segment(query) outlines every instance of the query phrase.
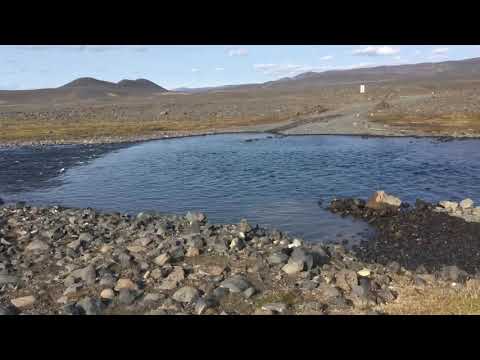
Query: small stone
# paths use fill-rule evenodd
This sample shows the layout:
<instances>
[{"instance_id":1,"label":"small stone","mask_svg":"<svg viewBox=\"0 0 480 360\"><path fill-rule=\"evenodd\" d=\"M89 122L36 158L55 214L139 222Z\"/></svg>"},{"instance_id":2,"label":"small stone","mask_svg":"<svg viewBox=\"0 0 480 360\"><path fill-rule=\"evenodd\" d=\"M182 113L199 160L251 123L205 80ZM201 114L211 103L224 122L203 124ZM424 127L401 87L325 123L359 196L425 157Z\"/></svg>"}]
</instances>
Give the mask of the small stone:
<instances>
[{"instance_id":1,"label":"small stone","mask_svg":"<svg viewBox=\"0 0 480 360\"><path fill-rule=\"evenodd\" d=\"M274 312L271 310L265 310L261 308L260 309L256 309L254 313L252 314L255 315L274 315Z\"/></svg>"},{"instance_id":2,"label":"small stone","mask_svg":"<svg viewBox=\"0 0 480 360\"><path fill-rule=\"evenodd\" d=\"M115 280L111 274L106 274L100 279L99 284L101 287L110 288L111 288L115 286Z\"/></svg>"},{"instance_id":3,"label":"small stone","mask_svg":"<svg viewBox=\"0 0 480 360\"><path fill-rule=\"evenodd\" d=\"M358 275L364 277L369 277L371 273L370 269L364 268L357 272Z\"/></svg>"},{"instance_id":4,"label":"small stone","mask_svg":"<svg viewBox=\"0 0 480 360\"><path fill-rule=\"evenodd\" d=\"M344 269L339 271L335 274L335 276L336 286L347 292L349 292L353 287L358 285L358 281L357 274L353 271Z\"/></svg>"},{"instance_id":5,"label":"small stone","mask_svg":"<svg viewBox=\"0 0 480 360\"><path fill-rule=\"evenodd\" d=\"M76 294L78 290L82 288L84 286L80 283L74 283L67 287L63 293L63 295L68 297L69 295Z\"/></svg>"},{"instance_id":6,"label":"small stone","mask_svg":"<svg viewBox=\"0 0 480 360\"><path fill-rule=\"evenodd\" d=\"M114 291L111 289L107 288L107 289L102 290L100 294L100 298L104 299L111 300L115 297Z\"/></svg>"},{"instance_id":7,"label":"small stone","mask_svg":"<svg viewBox=\"0 0 480 360\"><path fill-rule=\"evenodd\" d=\"M67 244L67 248L71 249L75 251L77 251L81 246L81 241L79 240L75 240Z\"/></svg>"},{"instance_id":8,"label":"small stone","mask_svg":"<svg viewBox=\"0 0 480 360\"><path fill-rule=\"evenodd\" d=\"M154 263L159 266L162 266L169 262L171 258L170 257L168 254L162 254L160 255L154 259Z\"/></svg>"},{"instance_id":9,"label":"small stone","mask_svg":"<svg viewBox=\"0 0 480 360\"><path fill-rule=\"evenodd\" d=\"M320 284L318 288L323 298L327 301L337 297L341 296L341 293L337 288L327 284L323 283L321 284Z\"/></svg>"},{"instance_id":10,"label":"small stone","mask_svg":"<svg viewBox=\"0 0 480 360\"><path fill-rule=\"evenodd\" d=\"M90 265L87 266L87 267L73 271L71 274L74 278L79 278L84 281L87 285L92 285L95 283L96 279L96 271L94 266Z\"/></svg>"},{"instance_id":11,"label":"small stone","mask_svg":"<svg viewBox=\"0 0 480 360\"><path fill-rule=\"evenodd\" d=\"M138 288L136 284L131 280L127 278L122 278L118 280L115 287L115 290L118 291L122 289L137 290Z\"/></svg>"},{"instance_id":12,"label":"small stone","mask_svg":"<svg viewBox=\"0 0 480 360\"><path fill-rule=\"evenodd\" d=\"M171 290L175 289L178 285L185 277L185 273L182 267L178 266L175 266L174 269L160 285L159 288L162 290Z\"/></svg>"},{"instance_id":13,"label":"small stone","mask_svg":"<svg viewBox=\"0 0 480 360\"><path fill-rule=\"evenodd\" d=\"M132 246L127 246L127 250L132 253L140 253L145 251L145 248L143 246L135 245L130 245Z\"/></svg>"},{"instance_id":14,"label":"small stone","mask_svg":"<svg viewBox=\"0 0 480 360\"><path fill-rule=\"evenodd\" d=\"M272 264L273 265L284 264L288 261L289 257L288 255L282 252L275 252L277 253L272 253L267 259L268 263Z\"/></svg>"},{"instance_id":15,"label":"small stone","mask_svg":"<svg viewBox=\"0 0 480 360\"><path fill-rule=\"evenodd\" d=\"M287 311L287 305L283 303L269 303L271 304L266 304L262 306L262 310L271 311L275 313L283 313Z\"/></svg>"},{"instance_id":16,"label":"small stone","mask_svg":"<svg viewBox=\"0 0 480 360\"><path fill-rule=\"evenodd\" d=\"M227 288L219 287L213 291L213 296L218 299L220 299L227 295L229 292L229 290Z\"/></svg>"},{"instance_id":17,"label":"small stone","mask_svg":"<svg viewBox=\"0 0 480 360\"><path fill-rule=\"evenodd\" d=\"M243 292L251 286L250 284L243 276L239 275L234 275L220 284L220 286L229 290L230 292L235 293Z\"/></svg>"},{"instance_id":18,"label":"small stone","mask_svg":"<svg viewBox=\"0 0 480 360\"><path fill-rule=\"evenodd\" d=\"M366 207L374 209L377 209L383 206L383 205L387 205L396 207L400 207L402 203L400 199L395 197L391 195L386 194L384 191L376 191L372 196L367 202Z\"/></svg>"},{"instance_id":19,"label":"small stone","mask_svg":"<svg viewBox=\"0 0 480 360\"><path fill-rule=\"evenodd\" d=\"M239 238L235 238L231 241L230 245L230 249L234 249L241 250L246 247L246 244L244 240Z\"/></svg>"},{"instance_id":20,"label":"small stone","mask_svg":"<svg viewBox=\"0 0 480 360\"><path fill-rule=\"evenodd\" d=\"M295 274L300 272L303 271L305 266L303 262L299 261L293 261L290 259L288 263L282 267L282 271L290 275L291 274Z\"/></svg>"},{"instance_id":21,"label":"small stone","mask_svg":"<svg viewBox=\"0 0 480 360\"><path fill-rule=\"evenodd\" d=\"M119 292L118 299L119 303L123 305L130 305L134 302L136 297L135 298L134 291L133 291L127 288L121 288Z\"/></svg>"},{"instance_id":22,"label":"small stone","mask_svg":"<svg viewBox=\"0 0 480 360\"><path fill-rule=\"evenodd\" d=\"M78 240L81 242L84 242L89 243L93 241L93 236L91 234L87 233L84 232L84 233L79 234Z\"/></svg>"},{"instance_id":23,"label":"small stone","mask_svg":"<svg viewBox=\"0 0 480 360\"><path fill-rule=\"evenodd\" d=\"M201 255L199 249L194 247L189 247L187 251L185 256L188 257L193 257Z\"/></svg>"},{"instance_id":24,"label":"small stone","mask_svg":"<svg viewBox=\"0 0 480 360\"><path fill-rule=\"evenodd\" d=\"M20 309L27 308L31 306L36 302L36 298L34 296L30 295L30 296L21 297L17 298L11 300L11 302L15 307Z\"/></svg>"},{"instance_id":25,"label":"small stone","mask_svg":"<svg viewBox=\"0 0 480 360\"><path fill-rule=\"evenodd\" d=\"M221 275L225 271L225 267L224 266L214 265L204 265L199 268L199 272L202 273L212 276L217 276Z\"/></svg>"},{"instance_id":26,"label":"small stone","mask_svg":"<svg viewBox=\"0 0 480 360\"><path fill-rule=\"evenodd\" d=\"M196 303L195 306L195 312L198 316L202 314L208 310L218 305L218 303L216 299L212 297L205 297L203 298L199 298Z\"/></svg>"},{"instance_id":27,"label":"small stone","mask_svg":"<svg viewBox=\"0 0 480 360\"><path fill-rule=\"evenodd\" d=\"M24 249L27 251L31 251L32 252L36 251L40 252L49 250L49 246L45 243L43 241L37 240L33 240L35 241L30 242L28 246Z\"/></svg>"},{"instance_id":28,"label":"small stone","mask_svg":"<svg viewBox=\"0 0 480 360\"><path fill-rule=\"evenodd\" d=\"M439 201L439 205L444 208L448 211L453 212L458 209L458 203L456 202L445 201L441 201L440 203Z\"/></svg>"},{"instance_id":29,"label":"small stone","mask_svg":"<svg viewBox=\"0 0 480 360\"><path fill-rule=\"evenodd\" d=\"M173 294L172 298L176 301L184 303L190 303L197 299L199 296L199 291L195 288L190 286L186 286L179 289Z\"/></svg>"},{"instance_id":30,"label":"small stone","mask_svg":"<svg viewBox=\"0 0 480 360\"><path fill-rule=\"evenodd\" d=\"M100 250L101 253L104 254L105 254L112 251L113 249L113 247L109 245L103 245Z\"/></svg>"},{"instance_id":31,"label":"small stone","mask_svg":"<svg viewBox=\"0 0 480 360\"><path fill-rule=\"evenodd\" d=\"M162 297L158 294L152 293L146 294L143 300L145 302L155 302L159 301Z\"/></svg>"},{"instance_id":32,"label":"small stone","mask_svg":"<svg viewBox=\"0 0 480 360\"><path fill-rule=\"evenodd\" d=\"M98 315L100 311L100 308L98 302L93 299L89 297L86 297L77 302L77 306L83 310L86 315Z\"/></svg>"},{"instance_id":33,"label":"small stone","mask_svg":"<svg viewBox=\"0 0 480 360\"><path fill-rule=\"evenodd\" d=\"M255 294L256 290L254 289L256 288L250 287L248 288L244 291L243 292L244 297L247 299L248 299Z\"/></svg>"},{"instance_id":34,"label":"small stone","mask_svg":"<svg viewBox=\"0 0 480 360\"><path fill-rule=\"evenodd\" d=\"M17 313L18 312L14 310L16 309L11 306L1 306L0 304L0 316L5 315L16 315Z\"/></svg>"},{"instance_id":35,"label":"small stone","mask_svg":"<svg viewBox=\"0 0 480 360\"><path fill-rule=\"evenodd\" d=\"M288 245L288 248L294 248L302 246L302 242L298 239L294 239L292 243Z\"/></svg>"},{"instance_id":36,"label":"small stone","mask_svg":"<svg viewBox=\"0 0 480 360\"><path fill-rule=\"evenodd\" d=\"M151 243L152 241L152 239L148 237L144 237L139 240L139 242L141 246L145 247Z\"/></svg>"}]
</instances>

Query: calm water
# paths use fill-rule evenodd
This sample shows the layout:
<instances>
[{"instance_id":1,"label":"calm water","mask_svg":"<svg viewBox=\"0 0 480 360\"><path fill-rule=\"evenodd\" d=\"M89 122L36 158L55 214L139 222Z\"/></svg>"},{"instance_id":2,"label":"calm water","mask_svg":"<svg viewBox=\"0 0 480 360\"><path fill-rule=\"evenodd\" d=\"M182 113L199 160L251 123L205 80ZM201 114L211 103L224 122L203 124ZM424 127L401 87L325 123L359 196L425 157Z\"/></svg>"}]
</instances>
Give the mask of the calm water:
<instances>
[{"instance_id":1,"label":"calm water","mask_svg":"<svg viewBox=\"0 0 480 360\"><path fill-rule=\"evenodd\" d=\"M163 140L131 145L79 146L63 146L0 150L0 196L9 202L21 200L37 204L59 204L76 207L86 207L125 212L138 212L148 210L170 213L184 213L190 210L205 211L212 223L238 222L242 218L247 218L251 223L280 229L312 241L340 239L364 232L367 228L363 222L340 218L321 209L334 197L352 196L367 198L374 190L382 189L412 203L417 198L433 201L448 199L460 200L468 196L480 203L480 140L466 140L440 143L427 139L399 138L367 138L340 136L307 136L272 138L262 134L240 134ZM317 203L323 199L322 207Z\"/></svg>"}]
</instances>

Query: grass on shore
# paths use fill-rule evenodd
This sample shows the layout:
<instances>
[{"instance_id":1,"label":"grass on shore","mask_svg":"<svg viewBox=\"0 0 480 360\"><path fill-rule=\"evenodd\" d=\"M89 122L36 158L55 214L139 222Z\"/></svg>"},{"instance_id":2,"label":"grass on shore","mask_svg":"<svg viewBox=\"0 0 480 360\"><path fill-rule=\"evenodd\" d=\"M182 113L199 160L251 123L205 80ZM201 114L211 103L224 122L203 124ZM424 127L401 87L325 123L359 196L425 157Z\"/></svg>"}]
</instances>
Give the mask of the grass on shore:
<instances>
[{"instance_id":1,"label":"grass on shore","mask_svg":"<svg viewBox=\"0 0 480 360\"><path fill-rule=\"evenodd\" d=\"M405 287L399 294L397 301L382 306L382 311L387 314L396 315L480 315L480 287L467 287L458 289L443 287L433 287L420 290L412 287Z\"/></svg>"},{"instance_id":2,"label":"grass on shore","mask_svg":"<svg viewBox=\"0 0 480 360\"><path fill-rule=\"evenodd\" d=\"M453 114L447 114L439 116L421 116L410 114L376 114L370 118L370 121L396 128L413 131L417 131L434 134L435 133L449 134L460 133L480 133L480 114L474 114L457 113Z\"/></svg>"},{"instance_id":3,"label":"grass on shore","mask_svg":"<svg viewBox=\"0 0 480 360\"><path fill-rule=\"evenodd\" d=\"M288 117L282 118L278 116L269 115L262 117L236 118L214 118L202 120L181 119L155 120L130 120L126 121L110 120L95 121L86 119L66 121L40 121L30 120L26 121L0 120L0 142L51 140L74 140L107 137L126 137L145 136L171 132L204 132L216 130L221 130L225 131L237 127L272 124L287 120Z\"/></svg>"}]
</instances>

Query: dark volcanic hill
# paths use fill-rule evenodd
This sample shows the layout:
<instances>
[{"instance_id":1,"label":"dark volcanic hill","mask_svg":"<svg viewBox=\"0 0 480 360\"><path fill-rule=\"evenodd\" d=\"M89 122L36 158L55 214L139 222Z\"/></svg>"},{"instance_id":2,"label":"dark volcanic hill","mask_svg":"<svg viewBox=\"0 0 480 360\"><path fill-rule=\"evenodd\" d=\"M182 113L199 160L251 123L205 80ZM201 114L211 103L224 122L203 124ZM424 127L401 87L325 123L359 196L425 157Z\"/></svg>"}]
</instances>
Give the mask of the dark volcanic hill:
<instances>
[{"instance_id":1,"label":"dark volcanic hill","mask_svg":"<svg viewBox=\"0 0 480 360\"><path fill-rule=\"evenodd\" d=\"M160 93L169 91L151 81L145 79L129 80L125 79L117 83L100 80L89 77L84 77L77 79L57 88L28 90L0 91L0 102L6 103L23 104L28 103L35 104L62 103L79 101L83 100L88 101L108 100L117 99L123 97L140 97Z\"/></svg>"}]
</instances>

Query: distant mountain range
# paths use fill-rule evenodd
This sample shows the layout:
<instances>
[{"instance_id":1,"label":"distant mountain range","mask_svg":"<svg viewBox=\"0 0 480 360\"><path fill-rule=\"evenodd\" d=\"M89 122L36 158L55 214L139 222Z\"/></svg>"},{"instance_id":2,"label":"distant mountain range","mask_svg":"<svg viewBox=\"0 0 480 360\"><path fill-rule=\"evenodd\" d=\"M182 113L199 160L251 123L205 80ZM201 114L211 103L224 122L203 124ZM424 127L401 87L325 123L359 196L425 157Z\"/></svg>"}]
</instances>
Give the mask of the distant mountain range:
<instances>
[{"instance_id":1,"label":"distant mountain range","mask_svg":"<svg viewBox=\"0 0 480 360\"><path fill-rule=\"evenodd\" d=\"M431 63L425 63L381 66L339 70L333 70L322 72L305 72L293 77L287 77L265 83L191 89L183 88L180 90L186 92L216 91L223 90L235 90L248 89L253 87L264 88L291 87L322 86L341 84L348 84L366 82L401 81L434 80L442 81L449 80L469 80L477 78L480 80L480 58L473 58L464 60L450 61ZM179 88L174 91L180 91Z\"/></svg>"},{"instance_id":2,"label":"distant mountain range","mask_svg":"<svg viewBox=\"0 0 480 360\"><path fill-rule=\"evenodd\" d=\"M171 91L184 93L245 91L268 89L285 89L299 92L302 88L369 82L406 81L432 81L436 82L454 80L480 80L480 57L465 60L388 66L383 66L342 70L334 70L322 72L306 72L293 77L257 84L231 85L215 87L193 88L178 88ZM100 80L94 78L84 77L75 80L57 88L30 90L6 90L0 91L0 104L43 103L50 103L73 102L83 100L91 101L96 100L111 100L117 97L149 97L169 91L147 79L127 80L122 80L117 83Z\"/></svg>"}]
</instances>

